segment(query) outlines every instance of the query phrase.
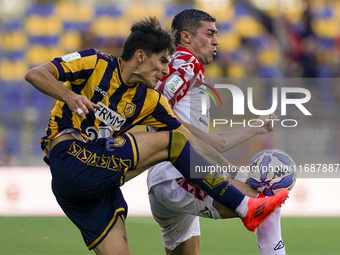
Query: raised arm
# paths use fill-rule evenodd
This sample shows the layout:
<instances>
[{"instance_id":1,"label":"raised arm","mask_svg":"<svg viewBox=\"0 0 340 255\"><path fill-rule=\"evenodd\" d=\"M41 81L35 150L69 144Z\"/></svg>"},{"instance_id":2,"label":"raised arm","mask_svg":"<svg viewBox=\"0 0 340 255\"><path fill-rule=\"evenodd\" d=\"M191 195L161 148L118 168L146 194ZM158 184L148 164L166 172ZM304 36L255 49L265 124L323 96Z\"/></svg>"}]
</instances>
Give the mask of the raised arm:
<instances>
[{"instance_id":1,"label":"raised arm","mask_svg":"<svg viewBox=\"0 0 340 255\"><path fill-rule=\"evenodd\" d=\"M274 120L278 118L277 117L274 113L271 113L273 114L260 116L257 120L254 120L251 124L253 127L248 126L239 128L229 132L219 133L218 135L226 140L225 145L220 151L222 153L227 151L235 147L253 137L259 134L264 134L270 132L274 130Z\"/></svg>"},{"instance_id":2,"label":"raised arm","mask_svg":"<svg viewBox=\"0 0 340 255\"><path fill-rule=\"evenodd\" d=\"M86 119L85 114L89 114L89 110L93 111L94 109L99 107L88 99L87 97L77 94L57 80L57 72L54 66L48 63L38 66L28 71L24 78L33 85L36 89L45 94L58 100L65 102L71 110L77 114L80 118Z\"/></svg>"},{"instance_id":3,"label":"raised arm","mask_svg":"<svg viewBox=\"0 0 340 255\"><path fill-rule=\"evenodd\" d=\"M233 166L230 162L223 157L218 151L208 144L202 140L198 138L193 134L184 126L182 126L179 130L183 132L187 137L192 147L202 156L213 165L226 166ZM236 170L234 173L232 172L228 175L232 178L234 178L236 174Z\"/></svg>"},{"instance_id":4,"label":"raised arm","mask_svg":"<svg viewBox=\"0 0 340 255\"><path fill-rule=\"evenodd\" d=\"M183 125L186 129L187 129L196 137L200 139L205 142L211 146L216 150L219 152L221 152L224 147L226 147L226 139L221 135L214 134L208 133L182 120L179 116L175 114L178 119Z\"/></svg>"},{"instance_id":5,"label":"raised arm","mask_svg":"<svg viewBox=\"0 0 340 255\"><path fill-rule=\"evenodd\" d=\"M216 150L221 153L225 152L235 147L253 137L259 134L264 134L270 132L274 130L274 119L277 119L277 117L274 113L269 115L260 116L256 121L251 122L252 127L248 126L236 129L232 131L215 134L208 133L184 121L179 117L177 116L180 121L195 137L200 139L211 146ZM259 126L263 123L262 127L254 127Z\"/></svg>"}]
</instances>

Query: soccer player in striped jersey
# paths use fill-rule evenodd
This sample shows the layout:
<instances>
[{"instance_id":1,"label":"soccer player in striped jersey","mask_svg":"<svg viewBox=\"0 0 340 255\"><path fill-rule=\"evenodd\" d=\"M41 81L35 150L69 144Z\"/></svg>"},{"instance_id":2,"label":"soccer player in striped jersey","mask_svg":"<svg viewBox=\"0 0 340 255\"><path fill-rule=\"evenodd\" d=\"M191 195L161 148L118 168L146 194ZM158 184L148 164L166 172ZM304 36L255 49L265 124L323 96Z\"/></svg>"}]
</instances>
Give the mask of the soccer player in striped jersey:
<instances>
[{"instance_id":1,"label":"soccer player in striped jersey","mask_svg":"<svg viewBox=\"0 0 340 255\"><path fill-rule=\"evenodd\" d=\"M219 151L224 152L258 134L268 133L273 130L267 119L275 117L275 115L260 117L265 124L260 128L245 127L218 135L209 134L209 114L201 115L201 93L207 93L197 87L207 89L204 85L204 65L210 64L216 54L216 48L218 44L217 31L215 24L215 18L203 11L194 9L189 9L180 12L173 18L172 28L176 33L175 38L177 49L171 57L169 65L169 74L158 82L157 88L167 99L174 112L185 126L197 137L205 141ZM167 255L199 255L200 233L199 217L218 219L238 216L227 208L223 206L187 180L168 162L162 162L150 168L148 174L149 199L153 216L161 227L163 242ZM266 220L257 232L259 251L261 255L275 254L280 255L286 254L281 238L280 223L280 211L276 211L273 216ZM257 192L249 189L249 185L245 184L246 179L239 174L233 184L246 195L257 197Z\"/></svg>"},{"instance_id":2,"label":"soccer player in striped jersey","mask_svg":"<svg viewBox=\"0 0 340 255\"><path fill-rule=\"evenodd\" d=\"M52 190L63 211L79 229L88 248L102 255L111 254L129 254L126 231L124 225L124 221L127 215L127 205L119 188L124 182L157 163L168 160L189 180L193 181L218 201L238 213L247 229L252 231L274 210L287 198L288 192L282 192L272 198L253 199L244 195L219 174L216 180L209 175L204 178L194 180L190 176L190 156L197 165L208 167L212 165L194 150L191 144L198 148L194 139L188 142L189 132L176 118L165 98L155 88L158 81L169 73L168 63L169 57L174 51L173 40L170 34L162 29L156 18L149 18L132 25L130 34L124 43L123 52L120 58L92 49L84 50L67 55L32 69L26 74L25 79L42 92L56 99L56 105L52 111L46 134L41 140L42 147L46 153L45 161L49 164L52 176ZM135 125L150 125L159 132L154 133L142 132L133 134L126 132ZM211 153L210 149L206 147L206 152Z\"/></svg>"}]
</instances>

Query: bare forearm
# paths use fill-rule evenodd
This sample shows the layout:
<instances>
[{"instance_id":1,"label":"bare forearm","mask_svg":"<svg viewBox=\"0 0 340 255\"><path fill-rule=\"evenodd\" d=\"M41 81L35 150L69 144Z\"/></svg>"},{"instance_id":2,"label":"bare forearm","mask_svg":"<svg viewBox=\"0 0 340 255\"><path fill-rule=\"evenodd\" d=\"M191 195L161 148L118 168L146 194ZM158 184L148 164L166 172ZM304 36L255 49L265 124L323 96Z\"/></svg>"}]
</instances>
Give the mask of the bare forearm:
<instances>
[{"instance_id":1,"label":"bare forearm","mask_svg":"<svg viewBox=\"0 0 340 255\"><path fill-rule=\"evenodd\" d=\"M180 130L185 133L188 138L191 145L195 150L211 164L214 166L218 165L222 167L222 166L226 166L228 169L232 169L233 165L227 160L216 150L211 146L202 140L198 138L191 134L190 133L187 129L183 127ZM229 175L232 178L234 178L237 172L230 172ZM235 166L233 169L236 170Z\"/></svg>"},{"instance_id":2,"label":"bare forearm","mask_svg":"<svg viewBox=\"0 0 340 255\"><path fill-rule=\"evenodd\" d=\"M230 132L221 133L217 134L219 135L225 139L226 141L225 145L221 151L222 153L227 151L231 149L248 140L256 135L257 135L256 129L251 127L244 127L232 131Z\"/></svg>"},{"instance_id":3,"label":"bare forearm","mask_svg":"<svg viewBox=\"0 0 340 255\"><path fill-rule=\"evenodd\" d=\"M208 139L209 135L209 133L207 133L200 129L184 121L177 115L176 116L178 119L184 126L186 128L190 131L190 133L204 141L206 141Z\"/></svg>"},{"instance_id":4,"label":"bare forearm","mask_svg":"<svg viewBox=\"0 0 340 255\"><path fill-rule=\"evenodd\" d=\"M225 169L231 170L228 172L228 176L234 179L238 171L239 170L226 159L216 150L211 146L205 142L201 140L196 138L196 141L193 146L195 150L214 166L218 166L225 167Z\"/></svg>"},{"instance_id":5,"label":"bare forearm","mask_svg":"<svg viewBox=\"0 0 340 255\"><path fill-rule=\"evenodd\" d=\"M196 137L200 139L211 146L219 152L221 152L221 151L225 145L226 140L223 137L216 134L211 134L204 131L196 127L195 126L185 122L179 117L177 116L179 120L190 132L192 134Z\"/></svg>"},{"instance_id":6,"label":"bare forearm","mask_svg":"<svg viewBox=\"0 0 340 255\"><path fill-rule=\"evenodd\" d=\"M67 87L61 83L56 79L57 75L55 68L49 63L36 67L32 69L26 74L25 79L32 84L35 88L41 92L58 100L60 100L66 103L70 109L72 111L80 117L86 120L86 115L89 111L94 111L95 108L100 108L100 106L92 102L85 96L77 94Z\"/></svg>"},{"instance_id":7,"label":"bare forearm","mask_svg":"<svg viewBox=\"0 0 340 255\"><path fill-rule=\"evenodd\" d=\"M56 75L54 70L53 69L54 67L50 64L44 64L46 65L39 66L32 69L26 74L25 79L32 84L35 88L41 92L58 100L60 100L64 101L64 95L70 92L70 90L58 81L55 76Z\"/></svg>"}]
</instances>

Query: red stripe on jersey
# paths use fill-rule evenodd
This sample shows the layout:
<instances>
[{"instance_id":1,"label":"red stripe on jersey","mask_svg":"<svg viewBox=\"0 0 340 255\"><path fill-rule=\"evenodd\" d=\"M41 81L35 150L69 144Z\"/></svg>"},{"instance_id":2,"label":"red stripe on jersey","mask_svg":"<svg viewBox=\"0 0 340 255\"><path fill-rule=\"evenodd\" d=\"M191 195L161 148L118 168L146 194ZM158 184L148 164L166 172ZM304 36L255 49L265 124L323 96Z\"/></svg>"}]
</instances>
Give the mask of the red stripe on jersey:
<instances>
[{"instance_id":1,"label":"red stripe on jersey","mask_svg":"<svg viewBox=\"0 0 340 255\"><path fill-rule=\"evenodd\" d=\"M204 191L194 186L193 184L188 181L183 177L176 179L178 185L182 187L183 189L192 194L196 197L194 198L201 200L202 202L207 195Z\"/></svg>"},{"instance_id":2,"label":"red stripe on jersey","mask_svg":"<svg viewBox=\"0 0 340 255\"><path fill-rule=\"evenodd\" d=\"M176 102L180 101L195 84L197 80L204 82L204 68L200 61L187 49L182 47L178 47L175 52L171 57L169 65L169 75L162 78L157 87L157 90L165 96L169 103L172 108ZM183 84L177 88L175 92L170 91L166 86L168 79L173 75L177 75L183 80Z\"/></svg>"}]
</instances>

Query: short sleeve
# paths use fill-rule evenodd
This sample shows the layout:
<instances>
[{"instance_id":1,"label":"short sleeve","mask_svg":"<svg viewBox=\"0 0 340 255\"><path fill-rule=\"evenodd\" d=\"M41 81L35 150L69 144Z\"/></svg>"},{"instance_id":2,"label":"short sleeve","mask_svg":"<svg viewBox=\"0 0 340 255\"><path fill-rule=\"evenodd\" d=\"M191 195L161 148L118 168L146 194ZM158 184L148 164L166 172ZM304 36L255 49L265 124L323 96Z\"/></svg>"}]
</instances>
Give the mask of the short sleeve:
<instances>
[{"instance_id":1,"label":"short sleeve","mask_svg":"<svg viewBox=\"0 0 340 255\"><path fill-rule=\"evenodd\" d=\"M97 63L98 59L95 49L88 49L82 51L76 52L57 58L51 61L51 64L56 67L57 73L57 79L61 81L69 81L73 82L80 79L87 79L92 73Z\"/></svg>"}]
</instances>

